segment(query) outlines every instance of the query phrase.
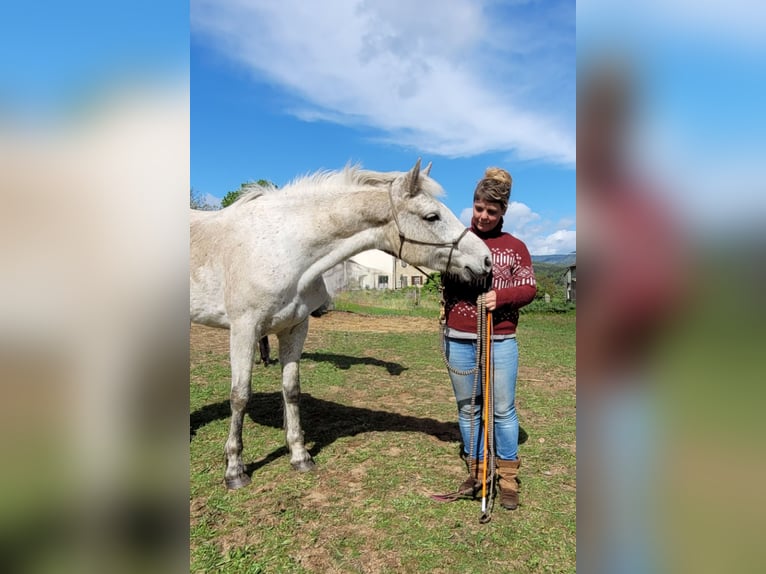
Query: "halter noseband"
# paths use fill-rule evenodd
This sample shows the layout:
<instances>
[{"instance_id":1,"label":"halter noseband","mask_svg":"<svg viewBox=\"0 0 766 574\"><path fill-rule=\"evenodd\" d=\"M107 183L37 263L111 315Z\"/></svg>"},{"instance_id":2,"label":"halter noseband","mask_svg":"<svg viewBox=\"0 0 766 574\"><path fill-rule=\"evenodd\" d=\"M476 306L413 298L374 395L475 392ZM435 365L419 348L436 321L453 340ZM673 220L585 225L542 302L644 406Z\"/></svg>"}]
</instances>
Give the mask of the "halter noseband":
<instances>
[{"instance_id":1,"label":"halter noseband","mask_svg":"<svg viewBox=\"0 0 766 574\"><path fill-rule=\"evenodd\" d=\"M459 243L471 228L465 228L453 243L444 243L428 242L407 238L402 231L398 219L395 207L392 191L392 184L389 184L388 196L391 204L393 219L399 236L400 244L397 257L401 260L402 250L405 242L420 245L438 247L450 247L445 273L449 272L450 265L454 250L458 247ZM426 276L430 275L416 265L411 265Z\"/></svg>"}]
</instances>

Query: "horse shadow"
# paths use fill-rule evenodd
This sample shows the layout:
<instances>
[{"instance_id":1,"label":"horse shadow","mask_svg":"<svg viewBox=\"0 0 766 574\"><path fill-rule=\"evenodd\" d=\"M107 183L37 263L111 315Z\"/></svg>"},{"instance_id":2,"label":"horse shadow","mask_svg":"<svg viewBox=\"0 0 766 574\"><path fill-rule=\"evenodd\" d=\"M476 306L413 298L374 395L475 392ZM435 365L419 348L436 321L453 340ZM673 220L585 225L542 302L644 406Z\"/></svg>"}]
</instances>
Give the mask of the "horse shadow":
<instances>
[{"instance_id":1,"label":"horse shadow","mask_svg":"<svg viewBox=\"0 0 766 574\"><path fill-rule=\"evenodd\" d=\"M342 355L331 353L304 353L301 358L315 362L329 362L339 369L348 370L351 366L358 365L370 365L385 368L390 375L397 376L401 375L407 368L398 363L384 361L371 357L357 357L346 355Z\"/></svg>"},{"instance_id":2,"label":"horse shadow","mask_svg":"<svg viewBox=\"0 0 766 574\"><path fill-rule=\"evenodd\" d=\"M456 422L445 422L427 417L420 417L362 407L349 406L315 397L307 393L301 393L301 412L302 426L306 431L306 441L314 444L308 451L315 458L323 449L343 437L351 437L362 433L375 431L390 432L417 432L433 436L444 442L460 441L460 433ZM276 428L283 428L283 405L281 392L259 392L252 395L246 411L247 416L256 424ZM191 437L201 427L216 420L227 419L231 413L228 400L201 407L190 415ZM287 447L282 446L257 461L246 465L246 472L250 474L273 461L289 454Z\"/></svg>"},{"instance_id":3,"label":"horse shadow","mask_svg":"<svg viewBox=\"0 0 766 574\"><path fill-rule=\"evenodd\" d=\"M351 437L362 433L375 431L390 432L416 432L433 436L443 442L459 442L458 455L463 449L459 427L456 421L446 422L427 417L420 417L362 407L351 406L315 397L302 391L300 401L302 427L309 430L306 434L307 443L313 442L313 446L307 450L315 458L323 449L343 437ZM248 403L246 414L256 424L280 429L284 428L282 391L253 393ZM370 357L358 357L329 353L304 353L301 358L316 362L330 362L338 368L346 370L355 365L363 364L385 368L390 375L398 376L408 368L397 363L385 361ZM195 436L198 429L213 421L228 419L231 415L229 400L225 400L204 406L190 414L190 441ZM257 461L246 465L246 472L250 475L255 471L284 456L289 456L289 449L283 445ZM519 445L528 440L527 431L519 427Z\"/></svg>"},{"instance_id":4,"label":"horse shadow","mask_svg":"<svg viewBox=\"0 0 766 574\"><path fill-rule=\"evenodd\" d=\"M462 452L461 436L457 422L445 422L427 417L420 417L362 407L349 406L315 397L307 393L301 393L301 415L303 429L309 429L306 438L307 442L313 442L313 446L307 450L315 458L323 449L343 437L351 437L362 433L375 431L390 432L416 432L433 436L443 442L459 442L458 455ZM252 395L246 411L247 416L257 424L274 428L283 428L283 405L281 392L259 392ZM196 434L197 429L213 421L227 419L231 414L228 400L204 406L190 415L191 437ZM278 459L290 455L287 446L281 446L257 461L247 464L245 470L248 475ZM519 445L527 441L528 435L524 428L519 428Z\"/></svg>"}]
</instances>

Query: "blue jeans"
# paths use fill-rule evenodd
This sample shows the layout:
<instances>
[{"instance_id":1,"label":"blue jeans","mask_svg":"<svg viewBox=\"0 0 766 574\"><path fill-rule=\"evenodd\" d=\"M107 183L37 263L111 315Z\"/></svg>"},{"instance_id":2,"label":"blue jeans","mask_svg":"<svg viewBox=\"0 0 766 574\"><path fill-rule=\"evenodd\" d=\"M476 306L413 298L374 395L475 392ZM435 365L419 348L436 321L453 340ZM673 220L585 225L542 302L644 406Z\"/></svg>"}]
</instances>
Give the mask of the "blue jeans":
<instances>
[{"instance_id":1,"label":"blue jeans","mask_svg":"<svg viewBox=\"0 0 766 574\"><path fill-rule=\"evenodd\" d=\"M518 350L516 338L492 341L492 355L494 370L494 424L495 450L497 457L503 460L518 460L518 448L519 424L515 404L515 395L518 365ZM483 382L480 377L473 413L471 410L471 398L474 382L474 374L462 376L449 371L458 410L458 420L465 454L473 458L483 459L484 453L482 436ZM446 338L446 354L452 367L460 371L471 370L476 365L477 340ZM470 429L472 418L474 422L474 447L470 446Z\"/></svg>"}]
</instances>

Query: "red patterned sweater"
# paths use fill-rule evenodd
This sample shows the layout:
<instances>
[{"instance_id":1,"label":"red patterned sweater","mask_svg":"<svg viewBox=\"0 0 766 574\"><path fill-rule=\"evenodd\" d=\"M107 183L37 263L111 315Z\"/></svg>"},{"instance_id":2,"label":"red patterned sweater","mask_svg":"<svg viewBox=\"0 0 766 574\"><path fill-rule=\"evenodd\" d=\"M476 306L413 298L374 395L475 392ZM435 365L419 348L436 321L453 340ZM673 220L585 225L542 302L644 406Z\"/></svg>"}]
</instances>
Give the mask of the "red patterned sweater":
<instances>
[{"instance_id":1,"label":"red patterned sweater","mask_svg":"<svg viewBox=\"0 0 766 574\"><path fill-rule=\"evenodd\" d=\"M519 316L518 310L532 301L536 293L536 283L530 255L526 246L522 241L508 233L502 232L502 219L497 227L489 233L483 233L472 226L471 231L483 240L491 252L494 267L487 280L468 283L449 277L444 278L444 287L445 309L448 328L476 334L477 314L476 302L479 295L493 289L497 295L497 307L493 313L494 334L499 335L508 335L515 334Z\"/></svg>"}]
</instances>

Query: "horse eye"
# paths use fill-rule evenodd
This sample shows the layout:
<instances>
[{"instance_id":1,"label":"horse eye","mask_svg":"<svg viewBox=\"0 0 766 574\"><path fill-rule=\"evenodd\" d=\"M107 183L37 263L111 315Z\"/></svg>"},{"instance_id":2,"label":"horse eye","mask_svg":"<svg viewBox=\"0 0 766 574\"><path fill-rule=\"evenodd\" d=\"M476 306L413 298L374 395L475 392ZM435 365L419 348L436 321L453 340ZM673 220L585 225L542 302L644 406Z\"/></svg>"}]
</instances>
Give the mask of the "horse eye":
<instances>
[{"instance_id":1,"label":"horse eye","mask_svg":"<svg viewBox=\"0 0 766 574\"><path fill-rule=\"evenodd\" d=\"M435 222L440 220L440 217L438 213L433 213L426 215L423 219L429 222Z\"/></svg>"}]
</instances>

